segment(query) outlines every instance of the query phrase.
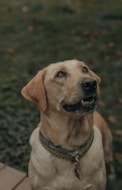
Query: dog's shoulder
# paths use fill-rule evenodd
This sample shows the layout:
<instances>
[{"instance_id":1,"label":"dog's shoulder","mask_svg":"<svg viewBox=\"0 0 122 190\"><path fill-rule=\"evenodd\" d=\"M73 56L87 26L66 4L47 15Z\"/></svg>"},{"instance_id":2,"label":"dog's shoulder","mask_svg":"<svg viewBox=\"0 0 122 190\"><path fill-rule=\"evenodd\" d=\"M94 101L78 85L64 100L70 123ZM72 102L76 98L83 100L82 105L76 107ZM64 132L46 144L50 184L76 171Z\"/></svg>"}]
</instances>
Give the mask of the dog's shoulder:
<instances>
[{"instance_id":1,"label":"dog's shoulder","mask_svg":"<svg viewBox=\"0 0 122 190\"><path fill-rule=\"evenodd\" d=\"M31 135L30 140L30 142L29 140L32 150L32 152L33 150L35 154L39 154L37 156L41 157L42 153L44 158L45 152L47 157L47 152L43 146L42 146L39 136L39 130L40 130L39 126L35 129L34 130Z\"/></svg>"},{"instance_id":2,"label":"dog's shoulder","mask_svg":"<svg viewBox=\"0 0 122 190\"><path fill-rule=\"evenodd\" d=\"M102 135L100 129L95 125L93 126L94 134L94 138L98 138L102 139Z\"/></svg>"},{"instance_id":3,"label":"dog's shoulder","mask_svg":"<svg viewBox=\"0 0 122 190\"><path fill-rule=\"evenodd\" d=\"M101 148L99 149L103 150L102 137L102 135L100 130L95 124L93 128L94 132L94 136L93 145L92 143L93 148L97 149Z\"/></svg>"},{"instance_id":4,"label":"dog's shoulder","mask_svg":"<svg viewBox=\"0 0 122 190\"><path fill-rule=\"evenodd\" d=\"M32 143L37 143L35 142L39 140L38 137L39 131L39 127L38 127L34 129L30 137L30 141L29 141L31 146L34 144Z\"/></svg>"}]
</instances>

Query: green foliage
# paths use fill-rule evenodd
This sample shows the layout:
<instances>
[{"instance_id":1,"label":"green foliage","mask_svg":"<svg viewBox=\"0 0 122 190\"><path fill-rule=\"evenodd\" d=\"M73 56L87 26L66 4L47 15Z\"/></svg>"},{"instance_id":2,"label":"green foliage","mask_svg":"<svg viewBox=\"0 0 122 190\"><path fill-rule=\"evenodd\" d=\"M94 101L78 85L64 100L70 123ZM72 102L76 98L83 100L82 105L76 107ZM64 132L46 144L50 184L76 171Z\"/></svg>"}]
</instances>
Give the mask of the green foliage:
<instances>
[{"instance_id":1,"label":"green foliage","mask_svg":"<svg viewBox=\"0 0 122 190\"><path fill-rule=\"evenodd\" d=\"M98 109L104 116L108 122L112 131L114 138L114 150L115 164L118 180L122 177L122 133L121 129L122 119L121 115L122 109L122 87L121 83L122 69L122 16L121 12L122 8L121 0L113 1L115 0L104 0L100 2L96 0L77 1L73 0L69 1L53 0L48 1L40 0L17 0L8 0L10 1L0 0L0 57L0 87L1 91L0 96L0 149L1 150L0 157L1 161L23 170L27 170L27 165L29 157L30 148L28 143L30 134L39 122L39 110L22 98L20 93L21 89L32 76L40 69L50 63L62 60L75 58L84 60L102 77L101 90L101 96L98 102ZM116 190L120 190L122 186L118 182Z\"/></svg>"}]
</instances>

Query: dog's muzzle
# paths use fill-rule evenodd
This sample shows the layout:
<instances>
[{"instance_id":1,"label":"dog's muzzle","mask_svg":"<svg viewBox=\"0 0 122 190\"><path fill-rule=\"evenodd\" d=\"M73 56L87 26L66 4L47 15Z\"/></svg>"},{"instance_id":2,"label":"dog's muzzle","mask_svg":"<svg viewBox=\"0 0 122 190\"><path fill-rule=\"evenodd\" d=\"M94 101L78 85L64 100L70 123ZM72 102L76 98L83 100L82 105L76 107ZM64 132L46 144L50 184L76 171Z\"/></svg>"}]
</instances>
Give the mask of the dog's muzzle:
<instances>
[{"instance_id":1,"label":"dog's muzzle","mask_svg":"<svg viewBox=\"0 0 122 190\"><path fill-rule=\"evenodd\" d=\"M75 104L64 104L63 107L65 111L70 112L77 112L75 111L84 112L90 112L94 110L96 104L97 96L97 83L94 79L88 78L84 78L81 82L81 88L83 92L84 95L82 99Z\"/></svg>"}]
</instances>

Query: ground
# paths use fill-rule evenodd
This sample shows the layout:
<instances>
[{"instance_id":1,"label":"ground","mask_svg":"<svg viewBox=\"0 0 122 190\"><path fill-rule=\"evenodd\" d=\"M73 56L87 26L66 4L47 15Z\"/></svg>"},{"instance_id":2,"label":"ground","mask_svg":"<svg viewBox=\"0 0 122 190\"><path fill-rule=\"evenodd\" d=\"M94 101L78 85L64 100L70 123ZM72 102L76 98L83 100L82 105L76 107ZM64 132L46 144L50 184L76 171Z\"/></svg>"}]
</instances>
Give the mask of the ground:
<instances>
[{"instance_id":1,"label":"ground","mask_svg":"<svg viewBox=\"0 0 122 190\"><path fill-rule=\"evenodd\" d=\"M113 150L115 167L117 175L117 179L111 189L121 190L122 186L122 182L120 182L122 175L122 131L121 127L122 123L122 119L121 115L122 111L122 87L121 83L122 69L122 6L121 0L104 0L100 2L96 0L71 0L63 1L50 0L49 2L45 0L8 0L10 1L1 0L0 3L0 87L1 91L0 96L0 148L1 152L0 156L0 160L5 163L22 170L27 171L27 165L29 157L30 149L28 142L30 134L39 122L39 110L33 105L23 99L20 93L21 89L34 74L40 69L50 63L73 58L80 59L86 61L91 68L102 78L101 87L101 94L99 99L97 108L103 115L106 119L111 129L113 136Z\"/></svg>"}]
</instances>

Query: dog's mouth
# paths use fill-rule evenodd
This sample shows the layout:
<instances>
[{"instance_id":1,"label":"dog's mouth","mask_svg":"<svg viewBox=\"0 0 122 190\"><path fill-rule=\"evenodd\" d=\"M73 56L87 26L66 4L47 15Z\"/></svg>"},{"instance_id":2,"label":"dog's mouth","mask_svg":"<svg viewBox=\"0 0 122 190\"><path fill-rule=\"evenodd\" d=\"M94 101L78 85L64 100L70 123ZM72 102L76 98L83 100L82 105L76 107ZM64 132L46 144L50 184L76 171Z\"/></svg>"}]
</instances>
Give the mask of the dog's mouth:
<instances>
[{"instance_id":1,"label":"dog's mouth","mask_svg":"<svg viewBox=\"0 0 122 190\"><path fill-rule=\"evenodd\" d=\"M78 103L74 104L65 104L63 105L63 109L68 112L77 112L75 111L84 112L90 112L94 110L96 104L97 96L88 96L90 97L86 97L80 100Z\"/></svg>"}]
</instances>

